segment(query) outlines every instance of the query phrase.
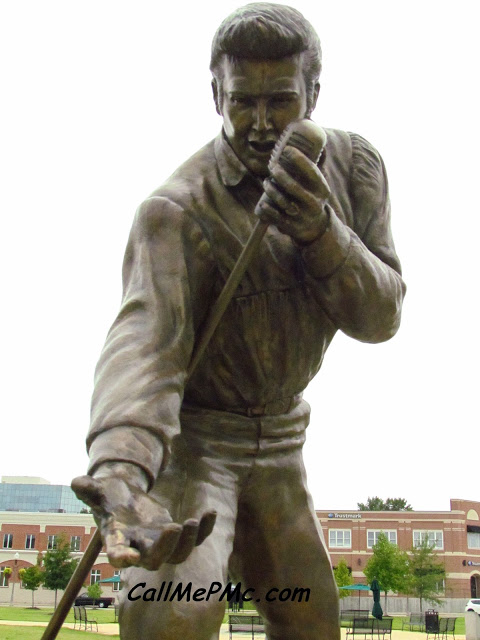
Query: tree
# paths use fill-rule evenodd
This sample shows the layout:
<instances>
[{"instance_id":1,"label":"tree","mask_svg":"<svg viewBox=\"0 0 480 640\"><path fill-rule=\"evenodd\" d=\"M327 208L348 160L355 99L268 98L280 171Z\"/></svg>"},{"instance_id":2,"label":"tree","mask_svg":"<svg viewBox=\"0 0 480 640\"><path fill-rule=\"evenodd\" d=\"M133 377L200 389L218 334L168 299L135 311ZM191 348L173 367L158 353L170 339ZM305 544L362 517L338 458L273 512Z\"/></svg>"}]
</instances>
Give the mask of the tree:
<instances>
[{"instance_id":1,"label":"tree","mask_svg":"<svg viewBox=\"0 0 480 640\"><path fill-rule=\"evenodd\" d=\"M334 575L337 586L340 587L347 586L353 583L351 572L344 558L341 558L336 568L334 568ZM346 590L339 590L339 596L341 600L351 594Z\"/></svg>"},{"instance_id":2,"label":"tree","mask_svg":"<svg viewBox=\"0 0 480 640\"><path fill-rule=\"evenodd\" d=\"M386 510L393 511L411 511L413 510L410 504L408 504L406 499L402 498L387 498L386 503Z\"/></svg>"},{"instance_id":3,"label":"tree","mask_svg":"<svg viewBox=\"0 0 480 640\"><path fill-rule=\"evenodd\" d=\"M26 568L28 569L23 568L19 570L19 576L22 581L24 588L32 591L32 609L35 608L34 603L34 593L39 587L44 579L44 574L41 568L37 565Z\"/></svg>"},{"instance_id":4,"label":"tree","mask_svg":"<svg viewBox=\"0 0 480 640\"><path fill-rule=\"evenodd\" d=\"M385 501L377 496L373 497L369 497L366 503L357 503L358 510L363 511L413 511L412 507L408 504L406 499L400 498L389 498Z\"/></svg>"},{"instance_id":5,"label":"tree","mask_svg":"<svg viewBox=\"0 0 480 640\"><path fill-rule=\"evenodd\" d=\"M444 565L436 558L434 551L435 545L430 545L427 539L423 539L419 545L412 548L408 562L409 572L407 587L407 594L420 598L420 611L422 611L423 600L434 604L438 604L442 601L437 597L439 593L443 591L443 582L446 576Z\"/></svg>"},{"instance_id":6,"label":"tree","mask_svg":"<svg viewBox=\"0 0 480 640\"><path fill-rule=\"evenodd\" d=\"M357 503L358 510L363 511L385 511L385 502L379 497L375 496L374 498L369 497L366 504L364 503Z\"/></svg>"},{"instance_id":7,"label":"tree","mask_svg":"<svg viewBox=\"0 0 480 640\"><path fill-rule=\"evenodd\" d=\"M387 605L387 591L404 592L408 573L408 557L406 552L402 551L394 544L389 541L385 533L381 532L378 537L378 541L373 547L373 555L368 561L363 572L370 584L375 578L379 582L381 589L385 594L385 610Z\"/></svg>"},{"instance_id":8,"label":"tree","mask_svg":"<svg viewBox=\"0 0 480 640\"><path fill-rule=\"evenodd\" d=\"M78 560L71 558L69 541L63 533L58 538L55 548L47 551L43 558L44 566L44 586L48 589L55 591L55 610L57 603L57 593L58 589L65 589L76 567Z\"/></svg>"},{"instance_id":9,"label":"tree","mask_svg":"<svg viewBox=\"0 0 480 640\"><path fill-rule=\"evenodd\" d=\"M99 583L95 582L87 587L87 592L89 597L95 599L97 599L101 598L102 594L102 590Z\"/></svg>"}]
</instances>

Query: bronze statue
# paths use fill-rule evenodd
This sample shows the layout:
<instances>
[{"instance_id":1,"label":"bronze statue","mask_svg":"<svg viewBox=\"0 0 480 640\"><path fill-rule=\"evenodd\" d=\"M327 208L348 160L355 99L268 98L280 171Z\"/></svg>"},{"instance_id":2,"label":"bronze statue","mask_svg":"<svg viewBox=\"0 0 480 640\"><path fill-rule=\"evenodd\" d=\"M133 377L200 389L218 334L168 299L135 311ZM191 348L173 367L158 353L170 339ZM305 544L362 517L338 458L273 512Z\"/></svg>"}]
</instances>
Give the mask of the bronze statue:
<instances>
[{"instance_id":1,"label":"bronze statue","mask_svg":"<svg viewBox=\"0 0 480 640\"><path fill-rule=\"evenodd\" d=\"M334 640L339 638L337 591L321 530L306 485L301 453L310 410L301 393L320 368L325 351L337 330L366 343L388 340L397 331L405 288L390 231L390 211L385 168L377 151L359 135L326 129L326 143L317 164L295 145L284 148L281 161L268 165L274 146L289 123L310 117L318 99L322 49L315 31L297 10L283 5L256 3L241 8L224 21L213 38L211 66L215 107L224 120L222 132L178 169L137 210L125 256L123 304L107 338L97 369L88 446L91 460L88 476L73 482L76 492L93 507L112 565L124 568L121 613L121 637L130 640L215 640L224 612L228 576L250 597L265 620L269 640ZM207 316L259 218L270 225L194 373L186 380L189 365Z\"/></svg>"}]
</instances>

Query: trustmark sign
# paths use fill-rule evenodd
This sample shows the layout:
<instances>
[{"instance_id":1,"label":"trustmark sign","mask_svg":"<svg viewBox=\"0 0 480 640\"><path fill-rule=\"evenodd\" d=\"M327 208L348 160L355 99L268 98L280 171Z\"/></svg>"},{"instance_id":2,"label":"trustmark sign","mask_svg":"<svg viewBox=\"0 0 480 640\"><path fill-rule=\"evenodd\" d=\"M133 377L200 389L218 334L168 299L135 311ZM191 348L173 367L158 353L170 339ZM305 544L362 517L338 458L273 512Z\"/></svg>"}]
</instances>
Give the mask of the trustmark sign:
<instances>
[{"instance_id":1,"label":"trustmark sign","mask_svg":"<svg viewBox=\"0 0 480 640\"><path fill-rule=\"evenodd\" d=\"M361 519L361 514L357 513L329 513L327 518L338 519Z\"/></svg>"}]
</instances>

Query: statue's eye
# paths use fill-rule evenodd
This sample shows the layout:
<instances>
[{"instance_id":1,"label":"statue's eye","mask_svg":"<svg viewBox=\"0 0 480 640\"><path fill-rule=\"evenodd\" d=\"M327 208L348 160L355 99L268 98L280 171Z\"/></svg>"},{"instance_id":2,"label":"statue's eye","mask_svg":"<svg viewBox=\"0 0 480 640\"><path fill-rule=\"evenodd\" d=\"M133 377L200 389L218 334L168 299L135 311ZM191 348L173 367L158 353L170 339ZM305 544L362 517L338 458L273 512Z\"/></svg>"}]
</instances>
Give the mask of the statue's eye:
<instances>
[{"instance_id":1,"label":"statue's eye","mask_svg":"<svg viewBox=\"0 0 480 640\"><path fill-rule=\"evenodd\" d=\"M287 106L294 101L294 96L287 94L289 95L280 95L273 98L271 103L273 107L277 107L279 108Z\"/></svg>"},{"instance_id":2,"label":"statue's eye","mask_svg":"<svg viewBox=\"0 0 480 640\"><path fill-rule=\"evenodd\" d=\"M250 100L248 97L244 96L238 96L234 95L236 96L232 96L230 100L233 105L240 106L247 106L250 104Z\"/></svg>"}]
</instances>

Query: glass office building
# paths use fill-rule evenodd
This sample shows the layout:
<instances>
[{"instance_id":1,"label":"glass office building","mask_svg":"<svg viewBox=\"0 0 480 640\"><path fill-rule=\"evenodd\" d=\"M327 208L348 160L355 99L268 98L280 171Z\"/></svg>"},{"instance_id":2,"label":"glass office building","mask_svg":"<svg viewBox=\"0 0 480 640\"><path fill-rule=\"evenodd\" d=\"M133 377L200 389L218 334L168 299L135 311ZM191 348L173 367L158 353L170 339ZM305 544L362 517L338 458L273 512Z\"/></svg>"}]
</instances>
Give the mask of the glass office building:
<instances>
[{"instance_id":1,"label":"glass office building","mask_svg":"<svg viewBox=\"0 0 480 640\"><path fill-rule=\"evenodd\" d=\"M75 513L79 513L87 507L82 501L78 500L71 488L64 485L34 484L2 482L0 485L0 511Z\"/></svg>"}]
</instances>

